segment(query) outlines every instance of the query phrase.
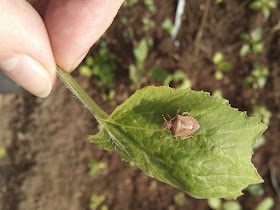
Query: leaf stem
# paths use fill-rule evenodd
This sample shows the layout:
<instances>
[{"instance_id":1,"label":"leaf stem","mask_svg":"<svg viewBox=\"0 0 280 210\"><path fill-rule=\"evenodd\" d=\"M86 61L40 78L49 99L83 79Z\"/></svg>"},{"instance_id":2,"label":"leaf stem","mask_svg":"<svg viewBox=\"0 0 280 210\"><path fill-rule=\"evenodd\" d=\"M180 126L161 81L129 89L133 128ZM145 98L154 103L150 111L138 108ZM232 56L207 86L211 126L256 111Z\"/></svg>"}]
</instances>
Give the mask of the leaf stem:
<instances>
[{"instance_id":1,"label":"leaf stem","mask_svg":"<svg viewBox=\"0 0 280 210\"><path fill-rule=\"evenodd\" d=\"M57 75L70 90L89 110L95 117L97 120L98 121L106 119L110 116L100 108L88 95L73 78L70 74L58 66L57 67Z\"/></svg>"}]
</instances>

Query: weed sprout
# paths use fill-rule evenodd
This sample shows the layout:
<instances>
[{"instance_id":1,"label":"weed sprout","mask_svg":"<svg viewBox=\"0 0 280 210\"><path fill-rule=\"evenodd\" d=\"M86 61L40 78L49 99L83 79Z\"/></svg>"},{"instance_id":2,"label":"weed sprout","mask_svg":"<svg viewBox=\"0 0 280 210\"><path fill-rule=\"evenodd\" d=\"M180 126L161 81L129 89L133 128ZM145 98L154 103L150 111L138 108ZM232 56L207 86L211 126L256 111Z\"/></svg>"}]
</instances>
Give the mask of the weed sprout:
<instances>
[{"instance_id":1,"label":"weed sprout","mask_svg":"<svg viewBox=\"0 0 280 210\"><path fill-rule=\"evenodd\" d=\"M173 28L173 23L170 18L165 18L165 19L162 23L161 27L165 30L171 35Z\"/></svg>"},{"instance_id":2,"label":"weed sprout","mask_svg":"<svg viewBox=\"0 0 280 210\"><path fill-rule=\"evenodd\" d=\"M257 206L256 210L269 210L274 206L274 202L273 198L269 197L265 199Z\"/></svg>"},{"instance_id":3,"label":"weed sprout","mask_svg":"<svg viewBox=\"0 0 280 210\"><path fill-rule=\"evenodd\" d=\"M0 159L4 157L6 153L6 151L4 147L0 146Z\"/></svg>"},{"instance_id":4,"label":"weed sprout","mask_svg":"<svg viewBox=\"0 0 280 210\"><path fill-rule=\"evenodd\" d=\"M277 7L277 2L274 0L256 0L251 3L250 3L249 7L252 9L257 10L261 10L263 14L266 19L269 18L271 11L269 10L274 9L278 8Z\"/></svg>"},{"instance_id":5,"label":"weed sprout","mask_svg":"<svg viewBox=\"0 0 280 210\"><path fill-rule=\"evenodd\" d=\"M159 67L155 67L152 72L151 77L153 80L160 82L164 85L168 85L177 89L186 89L191 88L191 82L186 75L182 70L176 70L175 73L171 74L170 74L164 69Z\"/></svg>"},{"instance_id":6,"label":"weed sprout","mask_svg":"<svg viewBox=\"0 0 280 210\"><path fill-rule=\"evenodd\" d=\"M146 81L144 77L142 77L145 69L144 64L146 57L147 59L148 51L148 46L149 48L148 41L145 39L141 39L138 45L138 46L133 49L133 53L135 60L135 64L131 64L129 67L129 76L132 82L131 87L133 89L139 86Z\"/></svg>"},{"instance_id":7,"label":"weed sprout","mask_svg":"<svg viewBox=\"0 0 280 210\"><path fill-rule=\"evenodd\" d=\"M266 84L267 78L269 75L269 69L267 67L263 67L257 64L253 64L253 70L251 71L251 75L246 77L243 81L245 85L250 85L254 88L252 89L260 89L264 88L265 84Z\"/></svg>"},{"instance_id":8,"label":"weed sprout","mask_svg":"<svg viewBox=\"0 0 280 210\"><path fill-rule=\"evenodd\" d=\"M134 5L134 4L138 3L138 0L127 0L123 2L123 6L126 7Z\"/></svg>"},{"instance_id":9,"label":"weed sprout","mask_svg":"<svg viewBox=\"0 0 280 210\"><path fill-rule=\"evenodd\" d=\"M147 31L155 27L155 22L152 20L146 17L145 16L142 20L143 24L143 30L146 31Z\"/></svg>"},{"instance_id":10,"label":"weed sprout","mask_svg":"<svg viewBox=\"0 0 280 210\"><path fill-rule=\"evenodd\" d=\"M113 100L115 92L113 88L114 87L114 83L113 81L115 74L116 65L115 60L115 55L108 50L107 46L105 41L101 41L99 50L86 58L85 61L84 65L80 65L79 69L78 69L80 74L85 76L88 77L94 76L93 79L101 95L101 98L105 101L109 101L113 106L114 102Z\"/></svg>"},{"instance_id":11,"label":"weed sprout","mask_svg":"<svg viewBox=\"0 0 280 210\"><path fill-rule=\"evenodd\" d=\"M92 209L94 210L98 208L100 209L104 209L103 205L102 204L105 200L106 199L105 195L98 195L94 193L95 194L92 194L90 198L90 202L89 206L91 210Z\"/></svg>"},{"instance_id":12,"label":"weed sprout","mask_svg":"<svg viewBox=\"0 0 280 210\"><path fill-rule=\"evenodd\" d=\"M252 115L250 116L255 117L262 118L262 122L266 125L269 126L270 120L272 116L272 113L268 110L266 106L262 105L257 105L259 106L254 106Z\"/></svg>"},{"instance_id":13,"label":"weed sprout","mask_svg":"<svg viewBox=\"0 0 280 210\"><path fill-rule=\"evenodd\" d=\"M231 70L231 64L227 61L224 60L224 57L222 53L220 52L216 52L214 56L213 57L213 62L216 66L215 77L217 80L221 80L223 77L223 72L227 72Z\"/></svg>"},{"instance_id":14,"label":"weed sprout","mask_svg":"<svg viewBox=\"0 0 280 210\"><path fill-rule=\"evenodd\" d=\"M251 185L246 188L246 190L252 194L253 195L260 196L264 195L264 190L261 184L253 184L255 185Z\"/></svg>"},{"instance_id":15,"label":"weed sprout","mask_svg":"<svg viewBox=\"0 0 280 210\"><path fill-rule=\"evenodd\" d=\"M155 12L156 8L153 0L144 0L144 3L150 12Z\"/></svg>"},{"instance_id":16,"label":"weed sprout","mask_svg":"<svg viewBox=\"0 0 280 210\"><path fill-rule=\"evenodd\" d=\"M261 53L263 49L263 43L260 42L260 41L262 38L262 28L260 27L252 31L250 34L245 32L240 34L240 38L245 41L247 42L243 44L240 50L239 55L242 57L246 56L248 53L253 52L254 54Z\"/></svg>"},{"instance_id":17,"label":"weed sprout","mask_svg":"<svg viewBox=\"0 0 280 210\"><path fill-rule=\"evenodd\" d=\"M181 206L179 207L183 206L186 201L185 194L182 192L178 192L180 193L176 193L173 197L173 199L176 205Z\"/></svg>"},{"instance_id":18,"label":"weed sprout","mask_svg":"<svg viewBox=\"0 0 280 210\"><path fill-rule=\"evenodd\" d=\"M108 165L108 163L103 161L98 161L93 159L89 159L87 164L89 169L89 170L88 174L91 175L97 175L101 174L102 170L104 170Z\"/></svg>"}]
</instances>

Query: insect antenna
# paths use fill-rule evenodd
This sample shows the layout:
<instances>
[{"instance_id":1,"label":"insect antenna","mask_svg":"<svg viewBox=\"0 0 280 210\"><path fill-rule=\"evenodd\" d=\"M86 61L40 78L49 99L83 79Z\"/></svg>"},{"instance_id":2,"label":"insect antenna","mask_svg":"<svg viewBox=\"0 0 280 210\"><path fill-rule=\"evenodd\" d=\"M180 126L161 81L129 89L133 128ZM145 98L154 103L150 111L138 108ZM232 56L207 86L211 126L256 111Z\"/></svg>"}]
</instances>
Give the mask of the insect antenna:
<instances>
[{"instance_id":1,"label":"insect antenna","mask_svg":"<svg viewBox=\"0 0 280 210\"><path fill-rule=\"evenodd\" d=\"M163 113L162 115L163 119L166 121L167 121Z\"/></svg>"}]
</instances>

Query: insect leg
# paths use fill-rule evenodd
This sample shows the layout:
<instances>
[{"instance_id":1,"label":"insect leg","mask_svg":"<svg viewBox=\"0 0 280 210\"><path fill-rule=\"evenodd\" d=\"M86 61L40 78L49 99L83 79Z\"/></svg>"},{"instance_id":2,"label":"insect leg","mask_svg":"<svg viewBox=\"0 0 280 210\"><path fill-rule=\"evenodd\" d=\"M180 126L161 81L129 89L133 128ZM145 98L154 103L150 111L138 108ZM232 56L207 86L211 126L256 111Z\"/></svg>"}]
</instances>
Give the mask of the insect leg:
<instances>
[{"instance_id":1,"label":"insect leg","mask_svg":"<svg viewBox=\"0 0 280 210\"><path fill-rule=\"evenodd\" d=\"M182 139L193 138L193 136L192 135L189 135L185 136L181 136Z\"/></svg>"},{"instance_id":2,"label":"insect leg","mask_svg":"<svg viewBox=\"0 0 280 210\"><path fill-rule=\"evenodd\" d=\"M190 115L192 111L188 112L183 112L182 115Z\"/></svg>"},{"instance_id":3,"label":"insect leg","mask_svg":"<svg viewBox=\"0 0 280 210\"><path fill-rule=\"evenodd\" d=\"M159 138L159 140L162 136L166 128L163 128L162 132Z\"/></svg>"},{"instance_id":4,"label":"insect leg","mask_svg":"<svg viewBox=\"0 0 280 210\"><path fill-rule=\"evenodd\" d=\"M181 107L180 105L179 108L178 108L176 116L178 115Z\"/></svg>"}]
</instances>

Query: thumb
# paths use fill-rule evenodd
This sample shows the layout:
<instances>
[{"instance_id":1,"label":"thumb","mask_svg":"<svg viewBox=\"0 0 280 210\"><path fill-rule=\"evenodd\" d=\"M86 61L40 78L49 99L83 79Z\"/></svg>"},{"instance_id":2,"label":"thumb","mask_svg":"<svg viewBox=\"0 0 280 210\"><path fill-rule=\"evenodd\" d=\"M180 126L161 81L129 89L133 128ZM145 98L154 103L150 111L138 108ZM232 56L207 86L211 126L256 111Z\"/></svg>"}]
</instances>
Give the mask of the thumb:
<instances>
[{"instance_id":1,"label":"thumb","mask_svg":"<svg viewBox=\"0 0 280 210\"><path fill-rule=\"evenodd\" d=\"M40 97L45 97L49 95L55 80L55 71L56 73L55 63L52 52L50 43L46 29L42 20L38 13L34 10L32 6L24 0L3 0L0 4L0 52L0 69L6 73L9 77L33 94Z\"/></svg>"}]
</instances>

